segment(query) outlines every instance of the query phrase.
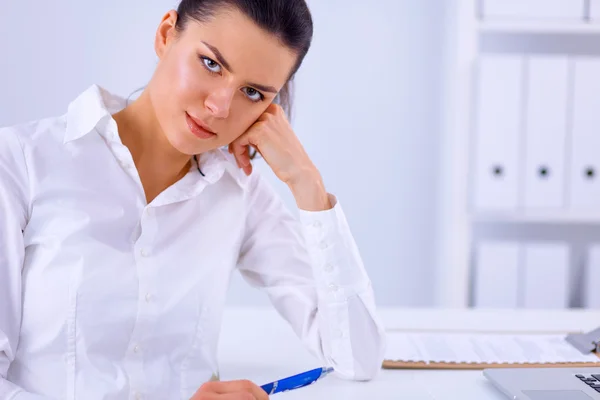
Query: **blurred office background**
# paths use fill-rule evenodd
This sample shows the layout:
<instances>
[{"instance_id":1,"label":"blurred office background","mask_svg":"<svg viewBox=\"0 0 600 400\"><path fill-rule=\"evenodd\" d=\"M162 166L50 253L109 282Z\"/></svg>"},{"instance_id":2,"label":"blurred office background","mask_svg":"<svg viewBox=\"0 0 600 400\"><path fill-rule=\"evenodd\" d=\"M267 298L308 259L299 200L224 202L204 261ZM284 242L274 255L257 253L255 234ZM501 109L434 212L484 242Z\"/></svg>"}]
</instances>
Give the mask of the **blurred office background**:
<instances>
[{"instance_id":1,"label":"blurred office background","mask_svg":"<svg viewBox=\"0 0 600 400\"><path fill-rule=\"evenodd\" d=\"M344 207L374 287L378 303L385 306L600 307L600 300L588 282L600 283L600 252L594 246L600 239L600 182L596 183L600 137L596 105L600 106L600 63L593 58L600 53L600 21L595 25L596 0L309 0L316 26L313 46L297 78L293 126L322 173L329 191L337 196ZM46 2L24 0L0 4L0 126L64 113L70 101L94 82L126 97L149 81L156 62L153 46L154 32L163 14L178 3L173 0L107 0L101 3L61 0ZM235 275L228 303L236 305L267 305L267 299ZM291 209L295 206L292 197L260 160L258 168L268 175Z\"/></svg>"}]
</instances>

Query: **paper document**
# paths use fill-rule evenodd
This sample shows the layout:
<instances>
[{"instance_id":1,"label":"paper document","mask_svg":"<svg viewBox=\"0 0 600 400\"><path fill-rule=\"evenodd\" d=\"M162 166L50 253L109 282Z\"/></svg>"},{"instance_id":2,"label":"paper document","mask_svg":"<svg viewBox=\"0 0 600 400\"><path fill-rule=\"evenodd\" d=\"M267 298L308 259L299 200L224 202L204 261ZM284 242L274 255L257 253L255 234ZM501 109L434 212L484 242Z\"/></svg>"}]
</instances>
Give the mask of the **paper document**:
<instances>
[{"instance_id":1,"label":"paper document","mask_svg":"<svg viewBox=\"0 0 600 400\"><path fill-rule=\"evenodd\" d=\"M464 333L413 333L389 332L386 360L410 362L461 363L525 363L600 362L597 356L593 354L583 354L564 340L566 335L510 334Z\"/></svg>"}]
</instances>

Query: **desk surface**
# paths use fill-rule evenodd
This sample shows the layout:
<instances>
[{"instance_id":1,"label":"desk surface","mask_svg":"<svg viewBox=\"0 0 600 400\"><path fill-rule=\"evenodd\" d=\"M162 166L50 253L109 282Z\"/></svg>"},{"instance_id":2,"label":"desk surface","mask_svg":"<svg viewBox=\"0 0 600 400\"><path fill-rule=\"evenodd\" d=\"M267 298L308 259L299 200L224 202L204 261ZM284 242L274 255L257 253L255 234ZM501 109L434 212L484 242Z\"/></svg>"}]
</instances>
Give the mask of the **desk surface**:
<instances>
[{"instance_id":1,"label":"desk surface","mask_svg":"<svg viewBox=\"0 0 600 400\"><path fill-rule=\"evenodd\" d=\"M316 360L304 347L284 321L271 309L230 308L225 311L219 354L221 378L225 380L238 379L250 379L259 385L320 366ZM377 378L367 383L351 382L332 377L328 377L312 386L272 397L283 400L302 399L342 399L349 400L370 398L379 400L396 399L427 400L506 400L483 377L481 371L428 371L382 370ZM381 309L380 314L388 330L465 330L523 332L543 332L564 333L570 331L586 331L596 328L600 322L600 311L574 310L570 311L494 310L395 309Z\"/></svg>"}]
</instances>

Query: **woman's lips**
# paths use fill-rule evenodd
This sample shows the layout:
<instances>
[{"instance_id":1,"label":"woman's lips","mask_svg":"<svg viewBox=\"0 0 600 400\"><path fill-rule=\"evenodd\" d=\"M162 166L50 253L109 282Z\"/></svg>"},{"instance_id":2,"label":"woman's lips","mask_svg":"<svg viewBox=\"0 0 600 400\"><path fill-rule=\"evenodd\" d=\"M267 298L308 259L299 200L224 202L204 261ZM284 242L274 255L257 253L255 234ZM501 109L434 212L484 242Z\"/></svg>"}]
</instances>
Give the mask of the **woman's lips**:
<instances>
[{"instance_id":1,"label":"woman's lips","mask_svg":"<svg viewBox=\"0 0 600 400\"><path fill-rule=\"evenodd\" d=\"M213 132L201 121L192 117L186 112L186 121L189 128L192 134L201 139L210 139L216 137L216 134Z\"/></svg>"}]
</instances>

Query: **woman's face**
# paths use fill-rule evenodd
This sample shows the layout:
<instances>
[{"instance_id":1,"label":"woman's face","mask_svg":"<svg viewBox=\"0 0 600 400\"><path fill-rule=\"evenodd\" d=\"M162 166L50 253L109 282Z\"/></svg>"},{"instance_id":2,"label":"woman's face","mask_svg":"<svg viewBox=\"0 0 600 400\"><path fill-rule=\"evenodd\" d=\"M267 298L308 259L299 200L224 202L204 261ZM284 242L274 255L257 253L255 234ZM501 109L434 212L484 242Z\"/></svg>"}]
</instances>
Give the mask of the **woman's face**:
<instances>
[{"instance_id":1,"label":"woman's face","mask_svg":"<svg viewBox=\"0 0 600 400\"><path fill-rule=\"evenodd\" d=\"M160 61L148 88L149 95L159 124L171 145L180 152L188 155L199 154L231 143L248 129L268 107L285 84L298 58L293 51L281 44L277 38L263 30L240 12L232 10L222 10L210 21L201 24L193 20L189 21L184 31L179 33L175 29L177 15L173 10L163 18L156 35L155 48Z\"/></svg>"}]
</instances>

